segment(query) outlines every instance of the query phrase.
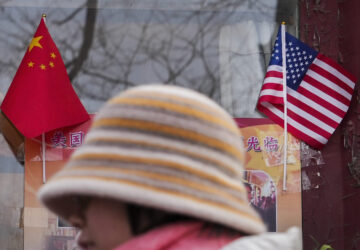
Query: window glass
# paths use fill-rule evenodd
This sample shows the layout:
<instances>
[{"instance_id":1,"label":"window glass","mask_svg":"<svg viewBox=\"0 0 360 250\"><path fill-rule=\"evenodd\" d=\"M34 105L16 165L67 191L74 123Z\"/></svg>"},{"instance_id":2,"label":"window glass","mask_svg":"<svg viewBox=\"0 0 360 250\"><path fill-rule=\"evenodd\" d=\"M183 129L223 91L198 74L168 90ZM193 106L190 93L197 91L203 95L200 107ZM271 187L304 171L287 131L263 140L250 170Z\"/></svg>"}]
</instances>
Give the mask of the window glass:
<instances>
[{"instance_id":1,"label":"window glass","mask_svg":"<svg viewBox=\"0 0 360 250\"><path fill-rule=\"evenodd\" d=\"M209 96L226 108L235 117L258 117L255 106L271 49L273 38L276 34L278 25L282 20L288 23L288 31L296 34L296 1L258 0L214 0L210 1L198 0L176 1L172 0L130 1L89 1L19 1L5 1L1 9L0 48L2 55L0 59L0 90L5 93L38 24L42 13L46 12L48 29L58 47L67 67L69 75L75 89L89 112L96 112L104 101L125 88L141 84L158 83L180 85L195 89Z\"/></svg>"},{"instance_id":2,"label":"window glass","mask_svg":"<svg viewBox=\"0 0 360 250\"><path fill-rule=\"evenodd\" d=\"M0 235L1 249L23 249L23 239L24 235L23 230L23 219L22 221L24 202L24 167L15 158L10 148L1 133L0 135Z\"/></svg>"},{"instance_id":3,"label":"window glass","mask_svg":"<svg viewBox=\"0 0 360 250\"><path fill-rule=\"evenodd\" d=\"M235 117L261 117L260 113L256 112L255 107L279 24L284 20L287 24L287 30L296 36L298 27L297 8L297 0L133 0L124 1L104 0L48 0L0 0L0 100L5 95L39 23L42 13L47 14L47 27L63 58L72 84L89 113L96 113L105 101L120 91L137 85L154 83L180 85L197 90L212 98L226 109ZM36 189L31 188L33 183L24 183L23 156L17 159L2 136L0 136L0 184L2 188L0 194L0 241L5 249L43 249L71 249L77 231L62 223L57 217L34 205L24 208L24 192L35 200ZM36 167L41 164L40 155L32 155L31 164Z\"/></svg>"}]
</instances>

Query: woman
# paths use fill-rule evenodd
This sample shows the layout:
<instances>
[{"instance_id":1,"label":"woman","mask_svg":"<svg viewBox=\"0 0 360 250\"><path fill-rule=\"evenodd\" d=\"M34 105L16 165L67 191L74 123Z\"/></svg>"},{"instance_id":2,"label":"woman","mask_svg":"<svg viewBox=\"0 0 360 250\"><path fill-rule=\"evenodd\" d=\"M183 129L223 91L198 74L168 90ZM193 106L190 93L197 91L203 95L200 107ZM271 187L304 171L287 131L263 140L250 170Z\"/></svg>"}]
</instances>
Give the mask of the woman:
<instances>
[{"instance_id":1,"label":"woman","mask_svg":"<svg viewBox=\"0 0 360 250\"><path fill-rule=\"evenodd\" d=\"M241 179L244 160L244 151L239 131L231 116L214 102L205 96L194 91L180 87L159 85L148 85L131 89L119 94L107 102L97 115L83 145L74 153L66 166L40 189L39 198L45 206L81 230L78 240L81 249L188 249L221 249L236 239L265 232L265 227L259 216L248 203L246 190Z\"/></svg>"}]
</instances>

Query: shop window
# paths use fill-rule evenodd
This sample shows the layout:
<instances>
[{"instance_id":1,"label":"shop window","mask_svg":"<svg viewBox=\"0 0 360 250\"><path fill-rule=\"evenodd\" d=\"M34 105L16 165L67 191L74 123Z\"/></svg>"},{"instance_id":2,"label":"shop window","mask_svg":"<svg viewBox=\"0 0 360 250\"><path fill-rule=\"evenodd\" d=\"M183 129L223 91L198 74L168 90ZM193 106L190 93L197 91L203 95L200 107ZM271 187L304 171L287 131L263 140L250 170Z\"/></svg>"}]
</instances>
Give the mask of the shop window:
<instances>
[{"instance_id":1,"label":"shop window","mask_svg":"<svg viewBox=\"0 0 360 250\"><path fill-rule=\"evenodd\" d=\"M256 103L279 23L286 20L288 31L296 36L298 28L297 0L155 0L123 1L106 0L36 1L29 0L15 1L0 1L0 93L5 94L18 67L43 13L47 13L47 27L63 58L73 86L89 113L95 113L107 99L124 89L138 85L156 83L186 86L204 93L219 103L235 117L262 117L255 109ZM22 161L14 157L12 152L8 150L5 156L0 156L0 179L7 179L0 184L8 186L0 191L0 226L6 225L6 234L0 234L0 242L10 249L23 249L13 244L23 245L25 249L69 249L74 243L75 229L62 224L57 217L31 206L24 208L24 169L21 165ZM14 214L14 219L5 223L1 221ZM34 197L36 190L25 190ZM7 143L2 139L0 146L7 147ZM16 237L6 237L16 231ZM10 181L18 184L14 185L6 184Z\"/></svg>"}]
</instances>

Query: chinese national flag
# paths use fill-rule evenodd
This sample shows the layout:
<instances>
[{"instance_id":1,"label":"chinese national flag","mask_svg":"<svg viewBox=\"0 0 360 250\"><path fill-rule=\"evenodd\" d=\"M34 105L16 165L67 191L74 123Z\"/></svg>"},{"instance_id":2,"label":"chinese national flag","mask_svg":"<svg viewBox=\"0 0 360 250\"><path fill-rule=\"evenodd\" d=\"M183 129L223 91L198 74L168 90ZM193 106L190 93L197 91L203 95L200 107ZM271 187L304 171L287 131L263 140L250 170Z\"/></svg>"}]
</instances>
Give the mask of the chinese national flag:
<instances>
[{"instance_id":1,"label":"chinese national flag","mask_svg":"<svg viewBox=\"0 0 360 250\"><path fill-rule=\"evenodd\" d=\"M5 97L1 106L2 111L25 137L32 138L54 129L78 124L88 120L89 116L72 87L66 69L59 52L48 31L43 18L42 18L37 30L29 46Z\"/></svg>"}]
</instances>

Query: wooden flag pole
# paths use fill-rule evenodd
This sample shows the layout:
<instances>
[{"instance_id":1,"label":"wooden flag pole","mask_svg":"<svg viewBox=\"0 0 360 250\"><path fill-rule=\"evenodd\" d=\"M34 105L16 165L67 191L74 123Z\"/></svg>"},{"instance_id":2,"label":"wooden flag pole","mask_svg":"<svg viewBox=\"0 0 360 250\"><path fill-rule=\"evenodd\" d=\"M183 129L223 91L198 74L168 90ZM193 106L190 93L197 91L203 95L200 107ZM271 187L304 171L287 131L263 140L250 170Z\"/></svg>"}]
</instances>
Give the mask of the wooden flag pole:
<instances>
[{"instance_id":1,"label":"wooden flag pole","mask_svg":"<svg viewBox=\"0 0 360 250\"><path fill-rule=\"evenodd\" d=\"M282 60L283 68L282 66L283 80L283 91L284 111L284 132L283 153L283 157L284 155L283 162L283 191L286 191L287 189L286 181L287 177L287 91L286 64L286 37L285 22L282 22L281 27L281 33L282 53Z\"/></svg>"}]
</instances>

